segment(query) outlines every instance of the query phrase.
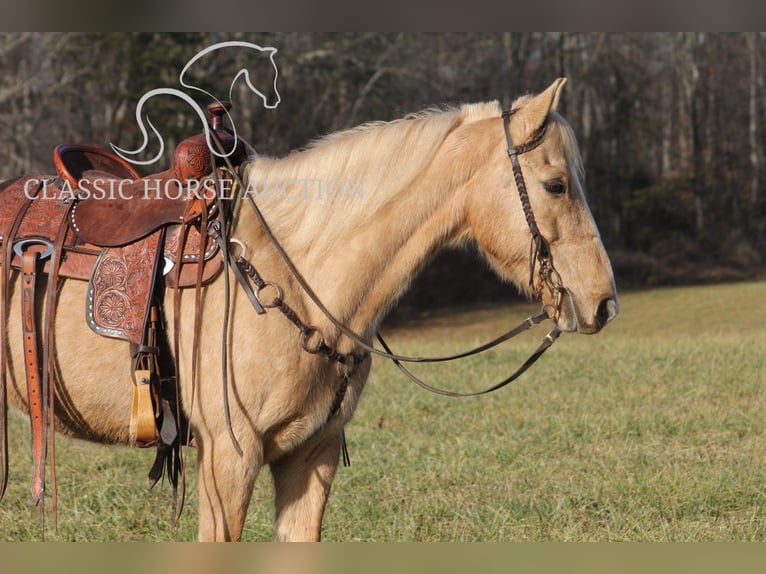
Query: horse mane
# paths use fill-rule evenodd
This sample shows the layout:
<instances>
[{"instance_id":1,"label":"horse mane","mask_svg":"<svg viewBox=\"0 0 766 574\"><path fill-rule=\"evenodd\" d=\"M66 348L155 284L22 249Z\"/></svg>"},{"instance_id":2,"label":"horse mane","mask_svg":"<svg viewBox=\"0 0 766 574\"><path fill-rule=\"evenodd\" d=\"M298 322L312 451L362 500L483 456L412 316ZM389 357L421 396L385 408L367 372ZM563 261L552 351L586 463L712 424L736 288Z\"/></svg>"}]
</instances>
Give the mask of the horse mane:
<instances>
[{"instance_id":1,"label":"horse mane","mask_svg":"<svg viewBox=\"0 0 766 574\"><path fill-rule=\"evenodd\" d=\"M244 165L244 178L249 191L269 215L275 231L287 221L299 218L301 229L315 222L325 228L333 223L333 219L371 216L401 190L405 190L432 160L447 136L461 124L499 115L501 109L496 101L477 104L465 104L459 107L431 108L388 122L372 122L324 136L280 158L257 155ZM328 197L325 191L337 192L340 185L346 187L338 197ZM266 193L269 189L277 195L273 197Z\"/></svg>"},{"instance_id":2,"label":"horse mane","mask_svg":"<svg viewBox=\"0 0 766 574\"><path fill-rule=\"evenodd\" d=\"M326 235L327 230L350 221L361 227L389 202L412 187L412 183L432 161L448 135L462 125L500 116L501 108L498 100L443 108L429 108L393 121L368 123L321 137L283 157L255 156L244 165L243 172L247 188L264 212L277 236L290 239L298 243L297 248ZM556 138L575 168L582 173L582 161L573 130L562 116L553 111L548 136Z\"/></svg>"}]
</instances>

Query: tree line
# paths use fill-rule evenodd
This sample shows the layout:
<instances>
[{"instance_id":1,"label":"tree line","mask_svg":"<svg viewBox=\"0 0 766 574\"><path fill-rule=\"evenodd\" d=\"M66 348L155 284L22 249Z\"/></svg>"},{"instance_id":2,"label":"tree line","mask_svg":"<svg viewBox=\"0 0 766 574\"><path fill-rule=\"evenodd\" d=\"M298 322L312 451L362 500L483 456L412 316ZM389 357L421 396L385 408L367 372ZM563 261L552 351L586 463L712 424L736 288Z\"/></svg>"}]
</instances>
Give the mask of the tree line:
<instances>
[{"instance_id":1,"label":"tree line","mask_svg":"<svg viewBox=\"0 0 766 574\"><path fill-rule=\"evenodd\" d=\"M615 266L619 284L636 285L728 280L757 276L766 260L765 122L764 73L766 38L761 33L503 33L176 33L5 33L0 36L1 177L51 170L51 151L58 142L79 142L127 147L141 142L134 115L137 101L148 89L178 85L178 73L193 54L216 42L238 39L276 48L281 104L276 111L264 110L242 84L232 95L238 130L262 153L279 155L325 134L372 120L389 120L436 105L499 99L506 107L520 94L539 91L560 75L570 79L560 108L574 128L585 160L588 199ZM219 97L227 97L229 84L239 67L246 66L261 84L269 78L268 62L245 62L246 53L229 52L204 63L201 85ZM172 150L172 143L200 130L198 118L177 99L161 97L148 111ZM423 290L469 264L462 255L448 255L427 271ZM484 268L474 267L478 283L484 282Z\"/></svg>"}]
</instances>

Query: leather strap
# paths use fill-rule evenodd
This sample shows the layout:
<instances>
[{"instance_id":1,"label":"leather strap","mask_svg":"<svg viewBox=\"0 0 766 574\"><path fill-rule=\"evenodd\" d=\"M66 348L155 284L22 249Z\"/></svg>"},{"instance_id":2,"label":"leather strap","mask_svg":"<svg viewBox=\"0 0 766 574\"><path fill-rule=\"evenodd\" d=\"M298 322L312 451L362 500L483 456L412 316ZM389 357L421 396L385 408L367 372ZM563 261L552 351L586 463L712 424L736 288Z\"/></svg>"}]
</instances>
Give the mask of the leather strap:
<instances>
[{"instance_id":1,"label":"leather strap","mask_svg":"<svg viewBox=\"0 0 766 574\"><path fill-rule=\"evenodd\" d=\"M55 330L54 326L58 300L60 268L63 257L64 245L69 228L67 214L65 214L61 223L50 258L43 328L42 343L43 353L42 382L43 388L48 389L47 405L49 426L48 447L49 471L51 498L51 512L54 528L58 529L58 503L56 475L55 420L55 376L56 364L55 341Z\"/></svg>"},{"instance_id":2,"label":"leather strap","mask_svg":"<svg viewBox=\"0 0 766 574\"><path fill-rule=\"evenodd\" d=\"M208 225L207 231L222 248L222 256L224 264L224 317L222 327L221 350L221 378L224 413L229 436L236 451L242 456L243 452L232 427L229 398L228 365L228 351L231 291L229 275L229 268L234 269L237 274L236 266L230 264L230 255L228 238L230 230L225 214L222 194L218 192L216 200L220 216L219 220ZM218 170L213 169L213 174L218 191L223 190L218 175ZM217 135L213 131L214 141L218 146L219 152L223 147ZM228 166L239 182L240 178L238 174L227 158ZM256 309L260 313L265 312L258 302Z\"/></svg>"},{"instance_id":3,"label":"leather strap","mask_svg":"<svg viewBox=\"0 0 766 574\"><path fill-rule=\"evenodd\" d=\"M543 339L538 347L527 360L510 375L501 381L489 387L479 391L473 392L459 392L447 390L432 386L423 381L415 375L397 359L392 359L392 362L413 382L422 388L430 392L444 396L457 397L468 397L484 395L502 388L519 378L528 368L532 366L555 341L561 333L559 327L554 327ZM385 350L390 353L390 348L378 332L377 338Z\"/></svg>"},{"instance_id":4,"label":"leather strap","mask_svg":"<svg viewBox=\"0 0 766 574\"><path fill-rule=\"evenodd\" d=\"M46 407L47 391L42 384L40 359L38 349L35 310L35 295L37 266L40 259L40 252L38 248L32 247L22 253L22 280L21 299L24 361L27 383L28 405L30 414L34 468L32 487L33 502L36 506L42 502L45 488L45 462L47 451L47 416Z\"/></svg>"},{"instance_id":5,"label":"leather strap","mask_svg":"<svg viewBox=\"0 0 766 574\"><path fill-rule=\"evenodd\" d=\"M19 206L7 228L0 229L3 244L0 253L0 308L0 457L0 500L2 500L7 486L8 476L7 397L8 343L8 310L10 306L10 263L13 257L13 240L23 219L33 200L44 184L41 180L36 187ZM13 180L4 185L10 185L19 180Z\"/></svg>"}]
</instances>

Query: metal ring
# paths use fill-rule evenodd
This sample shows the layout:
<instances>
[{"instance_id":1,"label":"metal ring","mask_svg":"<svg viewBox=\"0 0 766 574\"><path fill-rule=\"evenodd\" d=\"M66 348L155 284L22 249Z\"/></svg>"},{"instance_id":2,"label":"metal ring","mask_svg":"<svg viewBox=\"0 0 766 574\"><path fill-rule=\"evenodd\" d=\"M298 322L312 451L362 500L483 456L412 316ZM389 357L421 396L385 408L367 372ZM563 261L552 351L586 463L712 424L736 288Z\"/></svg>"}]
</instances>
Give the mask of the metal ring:
<instances>
[{"instance_id":1,"label":"metal ring","mask_svg":"<svg viewBox=\"0 0 766 574\"><path fill-rule=\"evenodd\" d=\"M18 241L14 244L13 251L17 256L22 257L25 248L30 245L43 245L46 249L38 255L41 260L46 259L52 255L54 248L53 244L49 240L41 238L29 238Z\"/></svg>"},{"instance_id":2,"label":"metal ring","mask_svg":"<svg viewBox=\"0 0 766 574\"><path fill-rule=\"evenodd\" d=\"M566 289L562 287L554 287L552 290L552 302L543 305L543 310L547 313L549 318L553 320L557 323L561 314L561 310L564 300L564 296L566 293Z\"/></svg>"},{"instance_id":3,"label":"metal ring","mask_svg":"<svg viewBox=\"0 0 766 574\"><path fill-rule=\"evenodd\" d=\"M265 308L276 308L282 303L283 299L283 290L276 284L272 282L265 282L264 284L258 287L255 292L256 297L261 304ZM261 294L263 290L268 287L271 287L276 290L276 295L271 302L264 302Z\"/></svg>"},{"instance_id":4,"label":"metal ring","mask_svg":"<svg viewBox=\"0 0 766 574\"><path fill-rule=\"evenodd\" d=\"M317 354L324 345L324 339L316 327L309 325L301 330L301 345L304 350L310 354ZM318 336L315 346L309 347L310 339L316 335Z\"/></svg>"}]
</instances>

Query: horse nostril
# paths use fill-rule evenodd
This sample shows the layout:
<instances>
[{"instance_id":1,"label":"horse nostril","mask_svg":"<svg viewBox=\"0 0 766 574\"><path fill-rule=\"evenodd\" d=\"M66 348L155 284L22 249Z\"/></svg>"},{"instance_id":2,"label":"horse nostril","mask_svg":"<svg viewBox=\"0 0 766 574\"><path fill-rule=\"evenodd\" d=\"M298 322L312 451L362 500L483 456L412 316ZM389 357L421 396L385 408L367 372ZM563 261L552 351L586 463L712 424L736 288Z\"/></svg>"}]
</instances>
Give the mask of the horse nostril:
<instances>
[{"instance_id":1,"label":"horse nostril","mask_svg":"<svg viewBox=\"0 0 766 574\"><path fill-rule=\"evenodd\" d=\"M602 328L618 314L618 304L614 299L608 298L600 302L596 315L596 322L598 329Z\"/></svg>"}]
</instances>

